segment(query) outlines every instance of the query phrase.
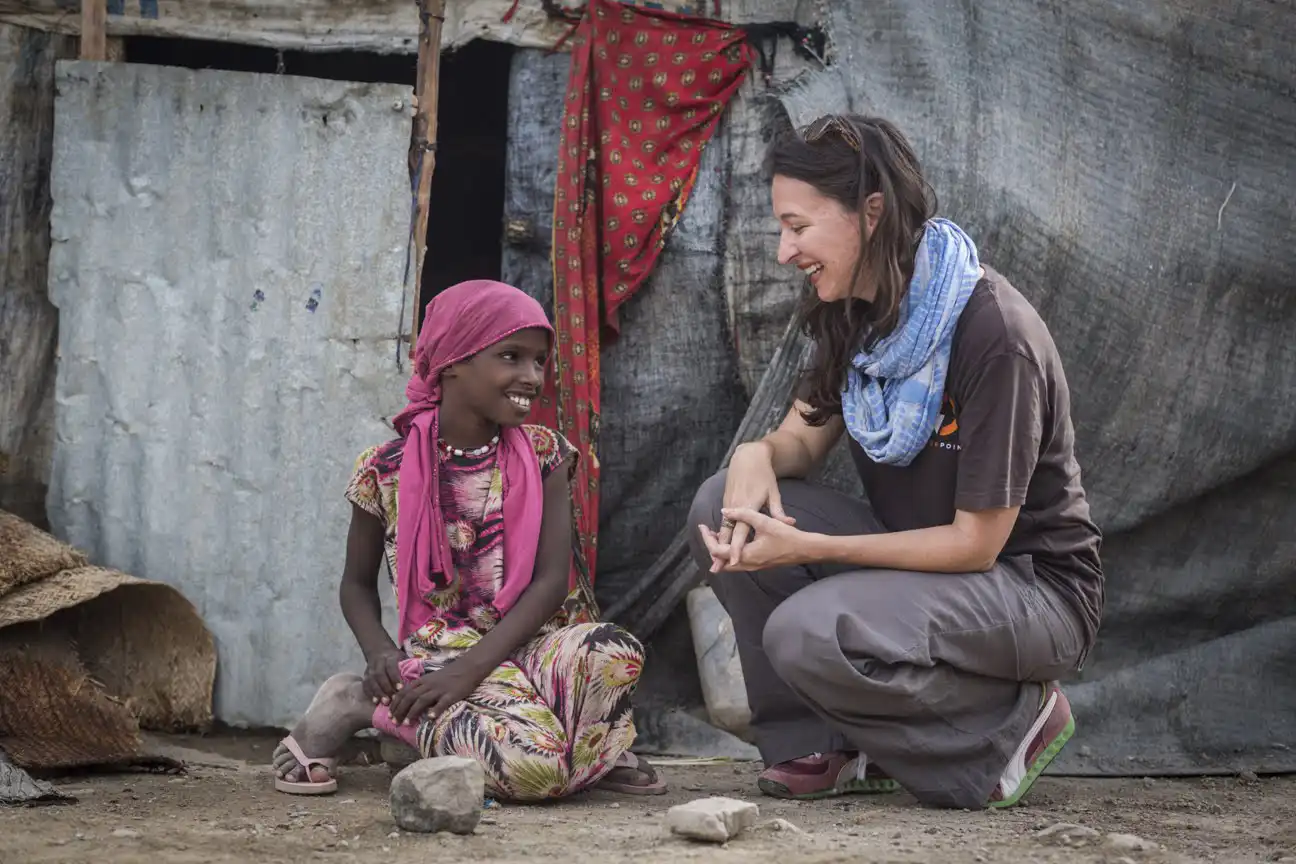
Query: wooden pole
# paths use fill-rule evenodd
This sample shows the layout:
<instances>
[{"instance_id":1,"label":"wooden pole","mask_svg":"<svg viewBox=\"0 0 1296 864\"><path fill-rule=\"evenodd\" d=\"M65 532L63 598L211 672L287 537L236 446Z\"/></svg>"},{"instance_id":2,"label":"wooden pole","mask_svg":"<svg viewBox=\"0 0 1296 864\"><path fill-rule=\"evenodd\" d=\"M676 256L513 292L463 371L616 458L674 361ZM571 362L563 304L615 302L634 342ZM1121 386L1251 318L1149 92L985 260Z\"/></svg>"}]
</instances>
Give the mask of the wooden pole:
<instances>
[{"instance_id":1,"label":"wooden pole","mask_svg":"<svg viewBox=\"0 0 1296 864\"><path fill-rule=\"evenodd\" d=\"M412 359L417 341L421 317L421 290L426 250L430 191L436 160L437 121L441 37L446 0L418 0L420 15L420 34L416 91L417 105L410 162L417 170L416 208L414 232L415 254L414 310L411 331L410 354Z\"/></svg>"},{"instance_id":2,"label":"wooden pole","mask_svg":"<svg viewBox=\"0 0 1296 864\"><path fill-rule=\"evenodd\" d=\"M81 0L81 22L79 58L83 60L103 61L107 60L106 17L106 0Z\"/></svg>"}]
</instances>

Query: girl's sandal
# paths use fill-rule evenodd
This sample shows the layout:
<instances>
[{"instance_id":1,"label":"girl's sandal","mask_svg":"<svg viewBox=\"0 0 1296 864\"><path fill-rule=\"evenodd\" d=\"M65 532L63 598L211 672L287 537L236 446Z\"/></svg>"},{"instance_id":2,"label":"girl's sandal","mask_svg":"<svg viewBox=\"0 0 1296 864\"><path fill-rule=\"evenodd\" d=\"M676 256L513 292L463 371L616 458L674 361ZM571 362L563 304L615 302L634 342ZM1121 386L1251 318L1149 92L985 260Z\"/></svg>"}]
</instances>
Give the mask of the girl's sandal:
<instances>
[{"instance_id":1,"label":"girl's sandal","mask_svg":"<svg viewBox=\"0 0 1296 864\"><path fill-rule=\"evenodd\" d=\"M665 781L661 780L653 767L627 750L617 761L613 769L597 784L595 788L611 792L634 795L663 795L668 791ZM626 774L637 774L648 779L647 784L621 781L614 778Z\"/></svg>"},{"instance_id":2,"label":"girl's sandal","mask_svg":"<svg viewBox=\"0 0 1296 864\"><path fill-rule=\"evenodd\" d=\"M302 795L312 795L331 794L337 790L337 781L333 775L336 768L336 758L308 758L291 734L281 741L305 772L306 781L291 781L276 775L274 783L276 790L287 794ZM310 781L311 768L317 765L330 772L328 781Z\"/></svg>"}]
</instances>

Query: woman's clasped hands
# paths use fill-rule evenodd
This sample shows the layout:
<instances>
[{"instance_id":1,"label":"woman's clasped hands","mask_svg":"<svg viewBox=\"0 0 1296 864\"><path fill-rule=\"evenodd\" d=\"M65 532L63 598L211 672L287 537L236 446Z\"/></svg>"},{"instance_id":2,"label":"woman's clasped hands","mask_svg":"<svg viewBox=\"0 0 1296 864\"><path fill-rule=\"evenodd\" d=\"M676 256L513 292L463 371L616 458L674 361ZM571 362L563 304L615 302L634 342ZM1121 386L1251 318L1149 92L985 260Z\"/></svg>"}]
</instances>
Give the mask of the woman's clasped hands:
<instances>
[{"instance_id":1,"label":"woman's clasped hands","mask_svg":"<svg viewBox=\"0 0 1296 864\"><path fill-rule=\"evenodd\" d=\"M796 520L784 512L769 447L763 441L739 446L732 457L726 477L721 524L717 531L706 525L697 526L713 562L709 572L735 572L759 570L804 563L808 560L807 549L808 535L795 527Z\"/></svg>"}]
</instances>

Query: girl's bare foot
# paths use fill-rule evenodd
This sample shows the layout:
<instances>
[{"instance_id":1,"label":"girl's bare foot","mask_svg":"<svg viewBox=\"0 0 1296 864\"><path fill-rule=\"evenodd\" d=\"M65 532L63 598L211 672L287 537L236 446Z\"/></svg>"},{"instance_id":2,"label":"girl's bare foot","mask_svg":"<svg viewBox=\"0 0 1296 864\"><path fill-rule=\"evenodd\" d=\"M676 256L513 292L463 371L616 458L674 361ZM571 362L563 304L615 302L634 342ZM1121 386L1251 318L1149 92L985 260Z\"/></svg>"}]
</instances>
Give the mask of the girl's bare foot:
<instances>
[{"instance_id":1,"label":"girl's bare foot","mask_svg":"<svg viewBox=\"0 0 1296 864\"><path fill-rule=\"evenodd\" d=\"M365 695L361 676L354 674L338 674L328 679L320 688L304 715L291 734L308 759L333 757L354 734L371 726L374 706ZM292 782L307 782L306 772L285 744L281 743L272 754L274 775ZM330 778L328 770L322 766L314 766L310 772L309 782L327 782Z\"/></svg>"}]
</instances>

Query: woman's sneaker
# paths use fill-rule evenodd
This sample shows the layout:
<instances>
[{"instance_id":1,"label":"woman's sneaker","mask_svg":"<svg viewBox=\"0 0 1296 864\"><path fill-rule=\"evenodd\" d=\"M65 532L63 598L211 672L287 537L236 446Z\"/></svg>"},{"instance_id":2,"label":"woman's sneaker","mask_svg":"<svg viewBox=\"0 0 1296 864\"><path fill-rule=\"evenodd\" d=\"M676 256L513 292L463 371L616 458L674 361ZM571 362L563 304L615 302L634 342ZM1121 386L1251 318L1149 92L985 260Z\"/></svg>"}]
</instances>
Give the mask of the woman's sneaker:
<instances>
[{"instance_id":1,"label":"woman's sneaker","mask_svg":"<svg viewBox=\"0 0 1296 864\"><path fill-rule=\"evenodd\" d=\"M1019 802L1046 768L1060 752L1075 731L1075 724L1069 702L1055 681L1043 687L1043 697L1039 714L1010 760L988 802L988 806L994 808L1008 808Z\"/></svg>"},{"instance_id":2,"label":"woman's sneaker","mask_svg":"<svg viewBox=\"0 0 1296 864\"><path fill-rule=\"evenodd\" d=\"M863 754L838 753L816 754L780 763L768 768L759 775L758 786L762 792L773 797L801 800L814 800L849 794L888 793L898 791L899 784L866 760Z\"/></svg>"}]
</instances>

